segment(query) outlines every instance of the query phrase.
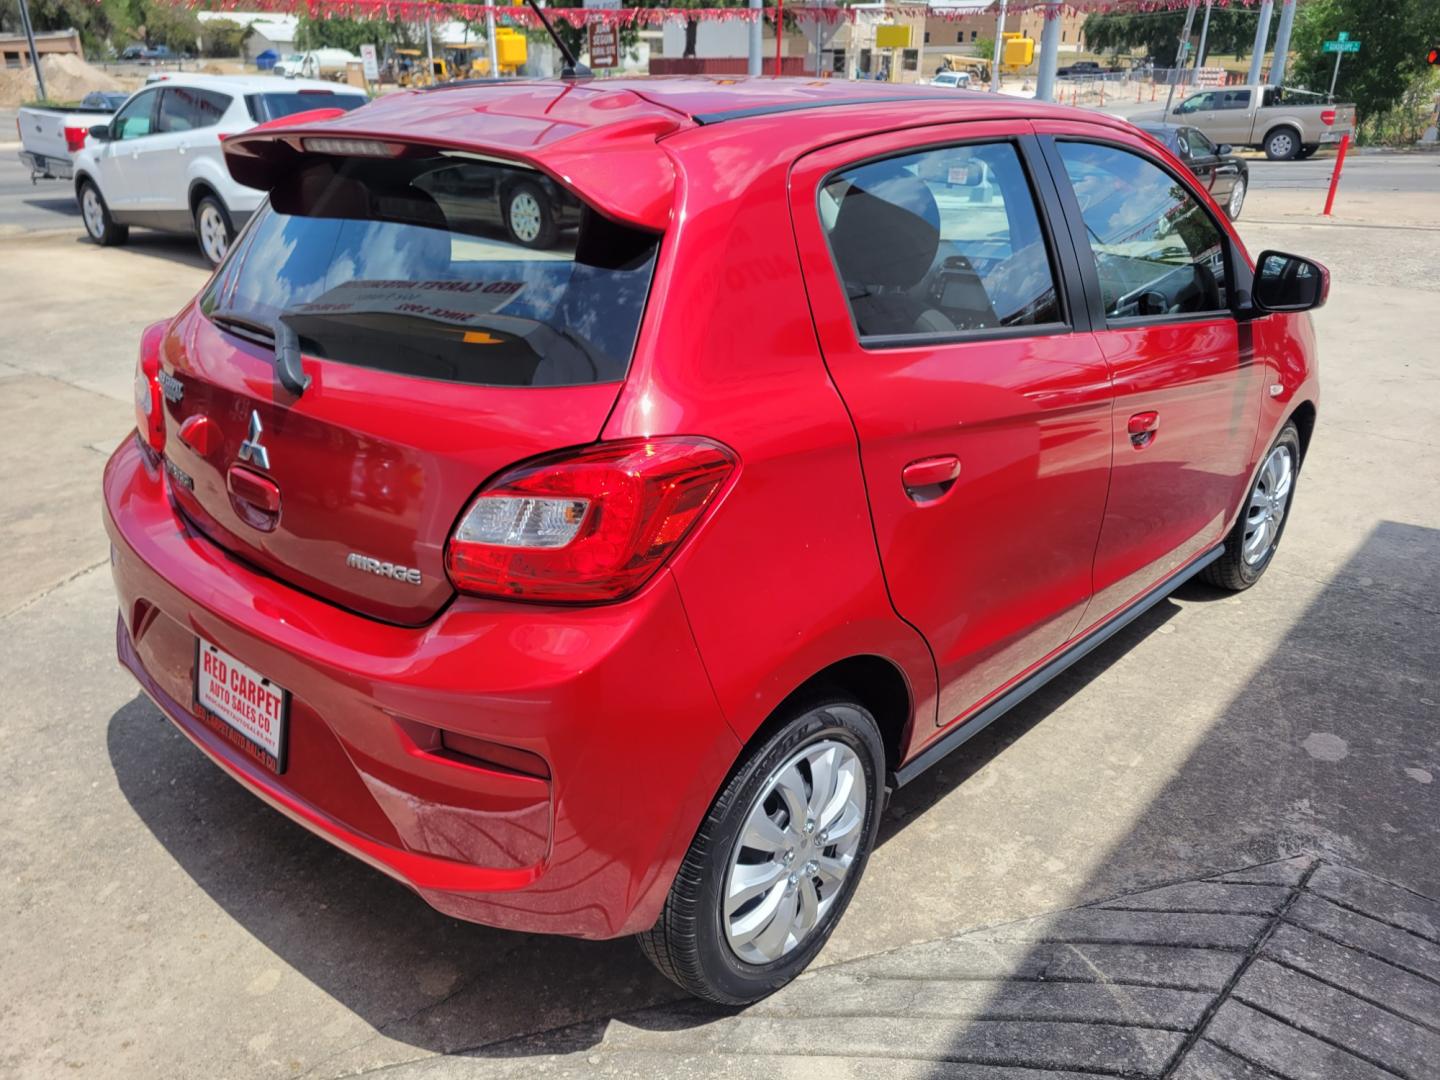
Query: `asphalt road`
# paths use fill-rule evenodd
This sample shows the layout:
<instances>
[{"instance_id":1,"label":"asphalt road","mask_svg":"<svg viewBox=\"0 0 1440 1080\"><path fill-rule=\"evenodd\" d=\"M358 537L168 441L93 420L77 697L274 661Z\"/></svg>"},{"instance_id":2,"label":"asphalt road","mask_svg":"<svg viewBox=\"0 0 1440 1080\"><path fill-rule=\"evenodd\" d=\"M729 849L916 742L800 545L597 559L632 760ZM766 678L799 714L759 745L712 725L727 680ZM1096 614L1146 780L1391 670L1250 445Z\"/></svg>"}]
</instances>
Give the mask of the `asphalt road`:
<instances>
[{"instance_id":1,"label":"asphalt road","mask_svg":"<svg viewBox=\"0 0 1440 1080\"><path fill-rule=\"evenodd\" d=\"M1436 217L1440 219L1440 153L1366 153L1348 153L1344 166L1339 190L1345 194L1399 192L1436 196ZM1323 190L1328 186L1335 164L1335 154L1328 152L1304 161L1270 162L1258 154L1249 161L1252 190L1262 189Z\"/></svg>"}]
</instances>

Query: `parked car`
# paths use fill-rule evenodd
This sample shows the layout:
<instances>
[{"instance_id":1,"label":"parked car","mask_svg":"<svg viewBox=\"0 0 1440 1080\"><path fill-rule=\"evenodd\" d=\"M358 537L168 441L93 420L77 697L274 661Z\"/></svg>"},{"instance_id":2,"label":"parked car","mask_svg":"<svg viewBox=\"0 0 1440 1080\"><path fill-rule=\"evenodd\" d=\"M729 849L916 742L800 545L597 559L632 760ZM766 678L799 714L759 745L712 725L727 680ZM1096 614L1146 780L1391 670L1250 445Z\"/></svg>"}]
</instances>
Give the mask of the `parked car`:
<instances>
[{"instance_id":1,"label":"parked car","mask_svg":"<svg viewBox=\"0 0 1440 1080\"><path fill-rule=\"evenodd\" d=\"M1139 124L1139 129L1159 141L1188 167L1199 183L1225 211L1230 220L1237 220L1241 213L1248 186L1248 163L1234 155L1229 145L1216 145L1195 127L1159 124Z\"/></svg>"},{"instance_id":2,"label":"parked car","mask_svg":"<svg viewBox=\"0 0 1440 1080\"><path fill-rule=\"evenodd\" d=\"M166 45L149 46L137 43L126 47L120 54L119 60L125 61L153 63L169 61L182 58L181 54L176 54ZM188 54L184 54L184 58L188 58Z\"/></svg>"},{"instance_id":3,"label":"parked car","mask_svg":"<svg viewBox=\"0 0 1440 1080\"><path fill-rule=\"evenodd\" d=\"M1105 69L1097 61L1078 61L1072 64L1059 67L1056 73L1058 77L1071 77L1104 75Z\"/></svg>"},{"instance_id":4,"label":"parked car","mask_svg":"<svg viewBox=\"0 0 1440 1080\"><path fill-rule=\"evenodd\" d=\"M304 54L296 52L287 54L279 59L271 69L271 74L291 78L301 75L304 58Z\"/></svg>"},{"instance_id":5,"label":"parked car","mask_svg":"<svg viewBox=\"0 0 1440 1080\"><path fill-rule=\"evenodd\" d=\"M1354 105L1326 103L1319 95L1271 86L1231 86L1195 93L1174 104L1168 113L1140 114L1133 118L1136 122L1158 122L1195 127L1214 143L1263 149L1270 161L1310 157L1323 145L1339 143L1344 135L1354 132L1355 112Z\"/></svg>"},{"instance_id":6,"label":"parked car","mask_svg":"<svg viewBox=\"0 0 1440 1080\"><path fill-rule=\"evenodd\" d=\"M961 89L969 89L971 82L971 73L964 71L942 70L937 72L930 81L930 85L940 87L947 87Z\"/></svg>"},{"instance_id":7,"label":"parked car","mask_svg":"<svg viewBox=\"0 0 1440 1080\"><path fill-rule=\"evenodd\" d=\"M116 107L110 100L112 96L92 93L78 105L24 105L18 110L16 123L21 145L19 159L30 171L32 182L41 179L71 179L73 174L73 156L84 148L90 127L112 114Z\"/></svg>"},{"instance_id":8,"label":"parked car","mask_svg":"<svg viewBox=\"0 0 1440 1080\"><path fill-rule=\"evenodd\" d=\"M73 172L76 196L89 237L103 246L125 243L132 225L195 234L202 254L214 265L223 258L235 231L261 203L264 193L233 181L221 158L221 140L259 124L302 110L329 107L350 110L367 101L360 92L348 92L328 83L294 80L279 85L269 76L172 75L135 93L108 122L89 127L87 144L74 155Z\"/></svg>"},{"instance_id":9,"label":"parked car","mask_svg":"<svg viewBox=\"0 0 1440 1080\"><path fill-rule=\"evenodd\" d=\"M236 134L224 146L234 180L271 197L197 299L142 334L137 367L137 429L110 458L103 481L122 662L171 722L222 769L282 813L405 884L446 914L509 929L605 938L635 933L657 968L694 995L734 1004L760 999L798 974L825 944L865 868L887 798L1189 579L1245 590L1274 560L1315 423L1318 387L1310 309L1324 303L1329 277L1317 262L1268 250L1255 261L1182 163L1126 122L1028 100L965 94L940 102L924 87L796 80L613 79L458 86L384 96L361 112ZM496 188L543 174L581 205L575 243L541 254L504 242L462 198L480 169Z\"/></svg>"}]
</instances>

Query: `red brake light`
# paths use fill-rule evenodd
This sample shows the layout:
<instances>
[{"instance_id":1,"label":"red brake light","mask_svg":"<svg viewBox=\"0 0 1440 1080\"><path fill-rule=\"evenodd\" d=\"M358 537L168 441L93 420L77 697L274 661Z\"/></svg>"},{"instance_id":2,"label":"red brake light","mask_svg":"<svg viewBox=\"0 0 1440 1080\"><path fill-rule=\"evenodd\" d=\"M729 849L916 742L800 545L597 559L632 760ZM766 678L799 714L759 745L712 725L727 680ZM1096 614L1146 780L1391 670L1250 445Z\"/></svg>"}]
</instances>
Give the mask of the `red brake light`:
<instances>
[{"instance_id":1,"label":"red brake light","mask_svg":"<svg viewBox=\"0 0 1440 1080\"><path fill-rule=\"evenodd\" d=\"M639 589L675 550L714 499L737 465L731 450L703 438L675 437L603 443L526 463L505 473L483 488L467 508L447 546L447 571L460 591L517 599L580 602L617 600Z\"/></svg>"},{"instance_id":2,"label":"red brake light","mask_svg":"<svg viewBox=\"0 0 1440 1080\"><path fill-rule=\"evenodd\" d=\"M168 324L162 321L151 324L142 333L134 387L138 430L147 445L158 454L163 452L165 445L165 432L162 394L159 380L160 368L160 346Z\"/></svg>"},{"instance_id":3,"label":"red brake light","mask_svg":"<svg viewBox=\"0 0 1440 1080\"><path fill-rule=\"evenodd\" d=\"M1336 110L1332 109L1326 109L1321 111L1320 118L1322 123L1328 126L1333 125L1336 117Z\"/></svg>"},{"instance_id":4,"label":"red brake light","mask_svg":"<svg viewBox=\"0 0 1440 1080\"><path fill-rule=\"evenodd\" d=\"M88 128L80 127L67 127L63 131L67 149L71 153L78 152L84 148L88 132Z\"/></svg>"}]
</instances>

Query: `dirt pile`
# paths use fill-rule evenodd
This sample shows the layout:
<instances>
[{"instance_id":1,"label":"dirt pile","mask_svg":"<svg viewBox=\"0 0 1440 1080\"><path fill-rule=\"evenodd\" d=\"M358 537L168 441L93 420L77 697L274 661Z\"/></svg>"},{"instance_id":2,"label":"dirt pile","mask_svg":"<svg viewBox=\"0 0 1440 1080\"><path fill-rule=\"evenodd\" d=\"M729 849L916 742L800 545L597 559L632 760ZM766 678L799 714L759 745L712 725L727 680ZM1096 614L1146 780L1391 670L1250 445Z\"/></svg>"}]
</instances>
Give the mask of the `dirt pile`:
<instances>
[{"instance_id":1,"label":"dirt pile","mask_svg":"<svg viewBox=\"0 0 1440 1080\"><path fill-rule=\"evenodd\" d=\"M42 57L42 67L48 96L51 101L62 103L75 103L92 91L124 89L119 80L72 54L50 54ZM34 73L28 68L0 69L0 107L13 107L35 100L39 95Z\"/></svg>"}]
</instances>

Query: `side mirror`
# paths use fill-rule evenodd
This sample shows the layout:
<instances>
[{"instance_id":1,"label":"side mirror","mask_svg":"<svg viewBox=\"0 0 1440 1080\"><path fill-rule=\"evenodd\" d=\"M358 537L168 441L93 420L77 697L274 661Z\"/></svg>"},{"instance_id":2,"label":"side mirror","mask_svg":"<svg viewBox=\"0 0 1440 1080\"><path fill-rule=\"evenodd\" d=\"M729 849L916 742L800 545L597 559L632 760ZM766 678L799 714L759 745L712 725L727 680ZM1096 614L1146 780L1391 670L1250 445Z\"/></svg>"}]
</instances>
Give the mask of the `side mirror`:
<instances>
[{"instance_id":1,"label":"side mirror","mask_svg":"<svg viewBox=\"0 0 1440 1080\"><path fill-rule=\"evenodd\" d=\"M87 133L88 137L102 142L110 140L110 127L107 123L90 127Z\"/></svg>"},{"instance_id":2,"label":"side mirror","mask_svg":"<svg viewBox=\"0 0 1440 1080\"><path fill-rule=\"evenodd\" d=\"M1267 249L1258 257L1253 287L1253 303L1263 312L1295 312L1311 310L1322 306L1328 297L1329 272L1322 264L1299 256Z\"/></svg>"},{"instance_id":3,"label":"side mirror","mask_svg":"<svg viewBox=\"0 0 1440 1080\"><path fill-rule=\"evenodd\" d=\"M1217 156L1230 156L1233 152L1233 148L1231 144L1220 144L1216 150Z\"/></svg>"}]
</instances>

